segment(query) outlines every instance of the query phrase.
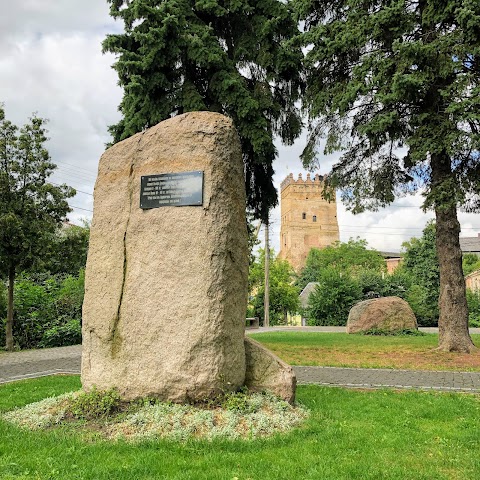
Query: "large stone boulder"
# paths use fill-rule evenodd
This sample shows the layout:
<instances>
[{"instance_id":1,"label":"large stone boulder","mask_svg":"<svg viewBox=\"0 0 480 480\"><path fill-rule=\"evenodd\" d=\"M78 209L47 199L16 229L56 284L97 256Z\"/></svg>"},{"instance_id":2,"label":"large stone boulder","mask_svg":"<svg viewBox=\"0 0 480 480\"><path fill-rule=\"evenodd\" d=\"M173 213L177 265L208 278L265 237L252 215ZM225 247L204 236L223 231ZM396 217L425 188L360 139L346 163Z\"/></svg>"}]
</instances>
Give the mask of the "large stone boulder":
<instances>
[{"instance_id":1,"label":"large stone boulder","mask_svg":"<svg viewBox=\"0 0 480 480\"><path fill-rule=\"evenodd\" d=\"M100 389L116 387L126 400L148 395L177 402L201 400L228 389L233 390L243 385L245 376L245 357L244 336L247 293L248 257L243 166L239 139L230 119L216 113L192 112L170 119L113 146L104 153L100 161L94 197L94 209L87 265L83 321L82 385L87 391L95 385ZM203 198L194 206L163 206L147 209L140 208L141 176L203 171ZM167 205L174 202L165 196Z\"/></svg>"},{"instance_id":2,"label":"large stone boulder","mask_svg":"<svg viewBox=\"0 0 480 480\"><path fill-rule=\"evenodd\" d=\"M246 364L246 372L245 385L252 391L268 391L274 394L288 402L293 403L295 399L296 383L296 377L292 367L284 362L271 352L253 339L246 337L245 340Z\"/></svg>"},{"instance_id":3,"label":"large stone boulder","mask_svg":"<svg viewBox=\"0 0 480 480\"><path fill-rule=\"evenodd\" d=\"M398 297L383 297L362 301L355 305L350 311L346 329L347 333L356 333L376 329L384 331L393 332L403 330L415 330L418 328L415 316L411 308L407 302Z\"/></svg>"}]
</instances>

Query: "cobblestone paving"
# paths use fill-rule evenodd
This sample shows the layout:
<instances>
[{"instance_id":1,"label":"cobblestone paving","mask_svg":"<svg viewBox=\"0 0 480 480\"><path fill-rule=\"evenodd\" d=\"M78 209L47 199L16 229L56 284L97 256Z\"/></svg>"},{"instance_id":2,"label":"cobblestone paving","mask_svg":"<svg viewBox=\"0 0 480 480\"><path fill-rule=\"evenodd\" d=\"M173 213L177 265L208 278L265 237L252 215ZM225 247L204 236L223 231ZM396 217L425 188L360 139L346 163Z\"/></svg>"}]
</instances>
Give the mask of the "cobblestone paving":
<instances>
[{"instance_id":1,"label":"cobblestone paving","mask_svg":"<svg viewBox=\"0 0 480 480\"><path fill-rule=\"evenodd\" d=\"M49 375L63 373L79 373L81 361L81 345L74 346L24 351L20 352L4 353L0 353L0 384L12 381Z\"/></svg>"},{"instance_id":2,"label":"cobblestone paving","mask_svg":"<svg viewBox=\"0 0 480 480\"><path fill-rule=\"evenodd\" d=\"M299 384L317 384L329 386L344 386L354 388L399 388L429 390L475 392L480 392L480 373L474 372L421 371L377 369L344 368L328 367L306 367L296 366L294 368Z\"/></svg>"},{"instance_id":3,"label":"cobblestone paving","mask_svg":"<svg viewBox=\"0 0 480 480\"><path fill-rule=\"evenodd\" d=\"M306 367L296 366L294 368L299 384L316 384L328 386L344 386L354 388L398 388L449 391L472 392L480 392L480 373L474 372L419 371L376 369L341 368L331 367ZM80 370L81 358L81 346L70 346L57 348L26 351L0 354L0 384L18 380L62 373L78 374Z\"/></svg>"}]
</instances>

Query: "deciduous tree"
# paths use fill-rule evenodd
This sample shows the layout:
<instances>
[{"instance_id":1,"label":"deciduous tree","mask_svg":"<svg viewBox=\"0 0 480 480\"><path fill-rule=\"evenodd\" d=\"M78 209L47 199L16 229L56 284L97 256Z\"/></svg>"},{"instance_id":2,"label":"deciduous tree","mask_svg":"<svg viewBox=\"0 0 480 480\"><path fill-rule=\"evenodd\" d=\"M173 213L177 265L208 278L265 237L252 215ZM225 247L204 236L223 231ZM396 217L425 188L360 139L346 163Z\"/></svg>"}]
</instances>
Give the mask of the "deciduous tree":
<instances>
[{"instance_id":1,"label":"deciduous tree","mask_svg":"<svg viewBox=\"0 0 480 480\"><path fill-rule=\"evenodd\" d=\"M440 286L440 282L439 265L437 256L436 241L436 227L434 222L429 222L423 231L421 238L412 238L408 241L403 243L404 254L402 263L399 269L408 273L414 282L414 286L409 290L408 300L415 312L422 317L422 323L428 323L428 325L434 325L438 320L439 311L438 308L438 301Z\"/></svg>"},{"instance_id":2,"label":"deciduous tree","mask_svg":"<svg viewBox=\"0 0 480 480\"><path fill-rule=\"evenodd\" d=\"M114 67L119 77L119 83L124 89L124 96L119 108L123 115L119 123L110 127L115 143L175 115L194 110L207 110L222 113L232 118L240 136L245 166L245 175L248 203L257 218L267 219L269 208L277 203L277 194L272 182L272 163L276 155L273 139L276 134L286 143L291 143L301 132L301 120L295 104L299 96L302 57L300 48L287 45L287 41L299 32L286 2L279 0L108 0L110 4L110 15L124 21L124 33L108 35L103 44L104 51L116 54L117 60Z\"/></svg>"},{"instance_id":3,"label":"deciduous tree","mask_svg":"<svg viewBox=\"0 0 480 480\"><path fill-rule=\"evenodd\" d=\"M270 251L270 265L269 286L270 294L269 309L271 325L282 324L286 318L287 312L294 313L298 311L300 305L299 300L299 289L294 285L295 281L295 272L288 262L275 257L275 253L272 248ZM265 291L264 284L265 254L263 249L259 249L258 257L250 267L249 278L249 288L252 298L252 303L255 310L255 315L264 319L264 295Z\"/></svg>"},{"instance_id":4,"label":"deciduous tree","mask_svg":"<svg viewBox=\"0 0 480 480\"><path fill-rule=\"evenodd\" d=\"M46 141L45 121L35 115L20 129L5 118L3 107L0 106L0 268L8 278L8 307L6 329L6 348L11 351L14 346L12 333L13 321L13 300L15 275L35 263L45 251L48 243L47 239L61 223L70 210L67 199L76 193L72 188L65 186L54 186L46 181L56 167L51 161L49 154L44 145Z\"/></svg>"},{"instance_id":5,"label":"deciduous tree","mask_svg":"<svg viewBox=\"0 0 480 480\"><path fill-rule=\"evenodd\" d=\"M359 273L366 270L373 270L379 273L386 270L386 264L380 253L372 249L367 249L367 241L358 238L356 239L351 239L347 242L337 242L322 249L312 248L309 252L306 261L306 265L302 271L298 283L299 287L302 289L310 282L317 282L321 273L330 267L335 268L340 275L345 274L356 276Z\"/></svg>"},{"instance_id":6,"label":"deciduous tree","mask_svg":"<svg viewBox=\"0 0 480 480\"><path fill-rule=\"evenodd\" d=\"M51 274L57 274L78 275L80 270L85 269L88 249L90 229L89 225L86 221L83 226L67 224L63 224L47 241L47 250L41 262L37 262L36 268L31 269L32 273L41 272L48 272Z\"/></svg>"},{"instance_id":7,"label":"deciduous tree","mask_svg":"<svg viewBox=\"0 0 480 480\"><path fill-rule=\"evenodd\" d=\"M463 255L462 263L464 276L465 275L467 275L475 271L480 269L480 257L475 254L471 253L467 253Z\"/></svg>"},{"instance_id":8,"label":"deciduous tree","mask_svg":"<svg viewBox=\"0 0 480 480\"><path fill-rule=\"evenodd\" d=\"M305 165L314 163L317 141L322 134L326 134L326 151L343 150L343 155L333 169L330 186L343 189L343 200L355 213L388 205L399 195L423 189L425 196L424 208L434 209L436 220L436 243L440 269L439 322L439 350L469 352L475 348L468 333L468 316L459 239L460 226L457 217L457 207L476 209L480 206L480 3L475 0L324 0L293 0L299 15L305 26L304 45L309 47L305 62L308 69L306 104L313 122L310 140L304 155Z\"/></svg>"},{"instance_id":9,"label":"deciduous tree","mask_svg":"<svg viewBox=\"0 0 480 480\"><path fill-rule=\"evenodd\" d=\"M318 284L310 295L307 309L305 313L310 325L346 325L350 309L358 301L362 299L362 292L357 280L349 272L343 273L334 267L327 267L320 271L317 278Z\"/></svg>"}]
</instances>

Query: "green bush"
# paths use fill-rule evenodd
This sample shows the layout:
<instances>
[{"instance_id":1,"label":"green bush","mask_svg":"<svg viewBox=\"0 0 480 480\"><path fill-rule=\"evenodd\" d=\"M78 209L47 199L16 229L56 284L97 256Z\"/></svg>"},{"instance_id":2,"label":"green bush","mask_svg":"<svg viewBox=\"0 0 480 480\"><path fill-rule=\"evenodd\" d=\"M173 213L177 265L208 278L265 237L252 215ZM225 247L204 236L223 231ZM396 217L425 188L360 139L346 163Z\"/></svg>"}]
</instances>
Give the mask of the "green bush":
<instances>
[{"instance_id":1,"label":"green bush","mask_svg":"<svg viewBox=\"0 0 480 480\"><path fill-rule=\"evenodd\" d=\"M401 268L411 275L413 282L407 292L406 299L412 308L417 318L419 325L424 326L437 326L439 313L438 307L438 303L440 288L440 279L439 268L436 249L436 227L434 222L430 221L425 228L421 238L413 238L403 244L405 251Z\"/></svg>"},{"instance_id":2,"label":"green bush","mask_svg":"<svg viewBox=\"0 0 480 480\"><path fill-rule=\"evenodd\" d=\"M56 283L51 277L40 284L37 284L27 277L21 276L15 283L14 290L15 294L14 299L14 319L13 332L15 343L21 348L36 348L40 343L44 333L51 325L51 321L56 317L53 299L55 298L56 292Z\"/></svg>"},{"instance_id":3,"label":"green bush","mask_svg":"<svg viewBox=\"0 0 480 480\"><path fill-rule=\"evenodd\" d=\"M1 279L0 281L0 319L2 319L6 318L7 314L7 288L3 281Z\"/></svg>"},{"instance_id":4,"label":"green bush","mask_svg":"<svg viewBox=\"0 0 480 480\"><path fill-rule=\"evenodd\" d=\"M424 336L428 334L423 332L418 330L404 329L397 330L391 331L393 330L387 330L379 328L373 328L365 331L358 332L359 335L374 336Z\"/></svg>"},{"instance_id":5,"label":"green bush","mask_svg":"<svg viewBox=\"0 0 480 480\"><path fill-rule=\"evenodd\" d=\"M417 285L412 285L412 279L410 274L404 271L396 272L392 275L386 275L381 272L369 269L363 270L354 276L346 272L339 272L332 268L328 268L318 273L319 284L309 298L309 307L305 312L309 325L346 325L349 311L353 305L359 301L386 296L397 296L409 302L421 325L431 325L436 323L437 319L435 310L428 309L423 303L427 295L423 288Z\"/></svg>"},{"instance_id":6,"label":"green bush","mask_svg":"<svg viewBox=\"0 0 480 480\"><path fill-rule=\"evenodd\" d=\"M470 253L465 253L462 258L462 262L463 272L465 276L471 273L476 270L480 269L480 258L476 254Z\"/></svg>"},{"instance_id":7,"label":"green bush","mask_svg":"<svg viewBox=\"0 0 480 480\"><path fill-rule=\"evenodd\" d=\"M7 289L5 285L0 278L0 348L4 347L6 342L5 337L5 331L7 311Z\"/></svg>"},{"instance_id":8,"label":"green bush","mask_svg":"<svg viewBox=\"0 0 480 480\"><path fill-rule=\"evenodd\" d=\"M56 300L57 308L62 314L68 317L80 319L82 312L82 306L84 294L84 270L81 270L77 276L68 276L60 281L60 286Z\"/></svg>"},{"instance_id":9,"label":"green bush","mask_svg":"<svg viewBox=\"0 0 480 480\"><path fill-rule=\"evenodd\" d=\"M472 291L467 289L467 299L469 315L469 327L480 327L480 292L476 291Z\"/></svg>"},{"instance_id":10,"label":"green bush","mask_svg":"<svg viewBox=\"0 0 480 480\"><path fill-rule=\"evenodd\" d=\"M411 274L405 270L401 268L397 268L393 273L385 277L384 296L396 296L405 300L406 300L408 289L413 285L413 279Z\"/></svg>"},{"instance_id":11,"label":"green bush","mask_svg":"<svg viewBox=\"0 0 480 480\"><path fill-rule=\"evenodd\" d=\"M232 392L225 395L220 404L224 409L232 411L237 411L246 413L250 413L250 396L248 390L245 388L237 392Z\"/></svg>"},{"instance_id":12,"label":"green bush","mask_svg":"<svg viewBox=\"0 0 480 480\"><path fill-rule=\"evenodd\" d=\"M50 328L43 333L42 338L38 345L41 347L56 347L80 344L82 340L81 327L81 322L77 319L69 319L62 325L57 325Z\"/></svg>"},{"instance_id":13,"label":"green bush","mask_svg":"<svg viewBox=\"0 0 480 480\"><path fill-rule=\"evenodd\" d=\"M71 276L42 274L30 275L21 275L15 283L13 335L16 346L23 349L30 348L61 346L81 343L81 313L84 291L84 274L82 270L77 277ZM0 319L3 323L0 338L3 346L5 341L4 321L0 315Z\"/></svg>"},{"instance_id":14,"label":"green bush","mask_svg":"<svg viewBox=\"0 0 480 480\"><path fill-rule=\"evenodd\" d=\"M117 390L113 389L105 391L101 391L94 388L89 392L81 392L78 396L71 400L67 408L67 413L77 419L91 420L108 417L119 410L121 405L121 399Z\"/></svg>"},{"instance_id":15,"label":"green bush","mask_svg":"<svg viewBox=\"0 0 480 480\"><path fill-rule=\"evenodd\" d=\"M431 293L427 288L421 285L414 284L408 290L405 299L409 304L413 311L417 319L418 326L436 326L438 323L438 319L439 313L437 304L432 302Z\"/></svg>"},{"instance_id":16,"label":"green bush","mask_svg":"<svg viewBox=\"0 0 480 480\"><path fill-rule=\"evenodd\" d=\"M362 297L363 299L376 298L380 297L385 296L386 283L385 276L382 272L369 269L361 271L358 275L357 278L358 285L361 291Z\"/></svg>"},{"instance_id":17,"label":"green bush","mask_svg":"<svg viewBox=\"0 0 480 480\"><path fill-rule=\"evenodd\" d=\"M295 272L287 261L276 258L273 249L270 252L269 299L269 317L271 326L285 324L287 312L296 313L300 307L299 300L300 289L294 285ZM265 315L264 308L264 299L265 291L264 284L265 258L264 251L260 248L259 257L250 265L249 280L250 296L249 303L248 316L257 317L263 321Z\"/></svg>"},{"instance_id":18,"label":"green bush","mask_svg":"<svg viewBox=\"0 0 480 480\"><path fill-rule=\"evenodd\" d=\"M329 268L322 271L319 275L319 284L312 293L309 298L309 306L305 312L309 325L346 325L350 308L357 302L362 299L362 291L357 281L346 273L337 272L334 268Z\"/></svg>"}]
</instances>

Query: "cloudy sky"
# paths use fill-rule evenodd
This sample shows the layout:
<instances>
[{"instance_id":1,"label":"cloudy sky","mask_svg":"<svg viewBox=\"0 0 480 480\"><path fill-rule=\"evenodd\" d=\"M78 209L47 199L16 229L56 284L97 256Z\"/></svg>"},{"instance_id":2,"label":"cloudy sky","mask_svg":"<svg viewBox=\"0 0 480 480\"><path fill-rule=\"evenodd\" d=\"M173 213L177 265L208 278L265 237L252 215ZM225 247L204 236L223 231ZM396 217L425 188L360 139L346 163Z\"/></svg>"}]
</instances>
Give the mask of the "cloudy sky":
<instances>
[{"instance_id":1,"label":"cloudy sky","mask_svg":"<svg viewBox=\"0 0 480 480\"><path fill-rule=\"evenodd\" d=\"M115 57L101 54L101 43L106 34L121 31L122 25L109 17L107 2L102 0L17 0L4 9L0 18L0 102L4 103L7 117L18 125L25 123L32 112L49 119L49 151L58 168L51 181L58 183L66 183L77 189L77 196L70 201L73 211L69 217L74 224L91 217L93 206L93 191L99 158L110 138L106 126L117 122L120 117L117 108L123 92L117 85L116 73L110 68ZM414 236L419 236L426 223L433 215L423 213L418 207L421 203L421 197L405 197L383 211L352 216L339 202L338 213L341 241L347 241L351 236L365 238L371 247L385 251L400 251L402 242ZM275 183L277 188L290 171L296 176L300 173L307 174L302 169L299 157L304 145L304 137L291 147L278 146L279 157L275 165ZM460 214L463 236L476 236L480 229L479 214ZM272 214L272 245L279 250L280 214L278 207ZM327 173L337 157L328 156L321 159L320 174Z\"/></svg>"}]
</instances>

